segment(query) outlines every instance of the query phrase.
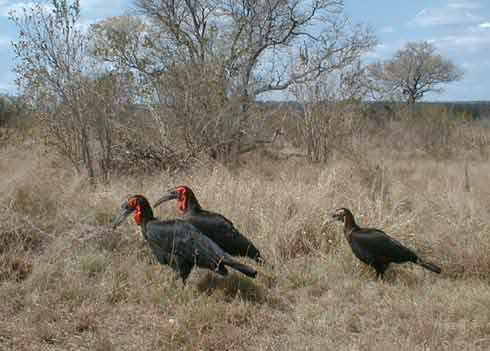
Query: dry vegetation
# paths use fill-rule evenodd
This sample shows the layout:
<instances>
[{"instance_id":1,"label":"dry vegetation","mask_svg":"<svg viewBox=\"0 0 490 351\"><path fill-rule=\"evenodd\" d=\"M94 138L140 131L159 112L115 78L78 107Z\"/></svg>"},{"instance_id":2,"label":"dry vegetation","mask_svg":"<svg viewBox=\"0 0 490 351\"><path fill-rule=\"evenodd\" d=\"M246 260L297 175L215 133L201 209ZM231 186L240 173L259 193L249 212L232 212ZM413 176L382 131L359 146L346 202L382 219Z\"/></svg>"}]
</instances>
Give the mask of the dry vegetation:
<instances>
[{"instance_id":1,"label":"dry vegetation","mask_svg":"<svg viewBox=\"0 0 490 351\"><path fill-rule=\"evenodd\" d=\"M7 350L358 350L488 350L490 346L489 232L490 196L490 165L472 140L481 140L489 132L474 124L458 130L458 139L472 145L474 152L436 158L431 147L423 153L415 148L369 151L354 144L349 156L339 153L326 164L312 164L301 158L271 161L258 154L248 156L241 166L227 167L214 163L175 175L164 174L122 176L96 186L72 171L69 163L58 158L47 148L36 142L10 145L2 149L0 190L2 194L0 238L0 349ZM186 287L174 281L172 272L154 261L137 227L131 222L114 232L108 225L122 198L131 193L143 193L153 200L168 188L183 182L194 188L203 205L225 214L261 248L270 265L259 269L259 277L254 281L235 275L223 280L201 270L194 270ZM392 267L385 282L374 281L374 273L354 259L337 224L321 224L339 206L351 207L362 225L382 228L443 267L444 274L437 276L410 265ZM176 217L175 208L169 204L156 211L160 218ZM397 137L391 132L391 139L383 136L386 145ZM403 135L410 140L408 129Z\"/></svg>"},{"instance_id":2,"label":"dry vegetation","mask_svg":"<svg viewBox=\"0 0 490 351\"><path fill-rule=\"evenodd\" d=\"M136 0L134 14L103 20L84 32L79 1L52 0L49 12L40 5L10 16L20 35L14 46L20 97L0 106L0 215L0 350L402 350L490 350L490 259L489 128L441 105L419 107L420 90L406 107L379 96L378 105L363 103L377 84L369 81L361 56L377 44L370 28L349 22L343 14L342 1L213 1ZM233 274L224 280L197 268L184 287L168 268L157 264L134 222L111 230L110 222L127 194L141 193L153 201L167 189L182 183L190 185L204 206L226 215L258 246L269 264L260 268L256 281ZM373 272L355 260L337 224L324 222L337 207L351 207L360 225L380 227L444 268L440 277L407 264L390 269L386 281L375 281ZM261 94L287 90L295 96L297 104L256 103ZM176 217L175 208L169 204L157 210L158 218Z\"/></svg>"}]
</instances>

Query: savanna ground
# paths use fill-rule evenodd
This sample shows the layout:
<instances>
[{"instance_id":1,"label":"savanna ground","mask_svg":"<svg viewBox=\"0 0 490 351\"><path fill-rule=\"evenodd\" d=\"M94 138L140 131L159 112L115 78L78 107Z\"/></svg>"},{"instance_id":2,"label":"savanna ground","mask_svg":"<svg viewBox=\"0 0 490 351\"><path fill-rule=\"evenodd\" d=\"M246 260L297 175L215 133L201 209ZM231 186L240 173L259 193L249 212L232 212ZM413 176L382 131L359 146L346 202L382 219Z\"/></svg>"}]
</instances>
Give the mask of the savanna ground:
<instances>
[{"instance_id":1,"label":"savanna ground","mask_svg":"<svg viewBox=\"0 0 490 351\"><path fill-rule=\"evenodd\" d=\"M258 155L250 155L241 166L227 167L213 162L178 174L118 176L96 186L73 172L69 165L37 141L30 140L6 146L1 150L0 169L1 214L0 235L0 350L394 350L490 350L490 187L490 165L485 155L456 153L449 157L433 157L427 153L393 149L387 146L360 149L356 157L337 156L324 164L312 164L301 158L271 160ZM114 231L109 224L127 194L141 193L153 201L167 189L182 183L190 185L204 206L224 214L262 250L269 264L260 268L256 281L232 273L229 278L221 279L203 270L194 270L186 286L174 281L171 269L155 263L138 228L131 220ZM360 225L381 228L442 267L444 273L436 275L409 264L390 268L386 281L375 281L373 272L355 259L343 237L341 224L323 223L337 207L351 207ZM175 204L167 203L155 212L159 218L177 217Z\"/></svg>"}]
</instances>

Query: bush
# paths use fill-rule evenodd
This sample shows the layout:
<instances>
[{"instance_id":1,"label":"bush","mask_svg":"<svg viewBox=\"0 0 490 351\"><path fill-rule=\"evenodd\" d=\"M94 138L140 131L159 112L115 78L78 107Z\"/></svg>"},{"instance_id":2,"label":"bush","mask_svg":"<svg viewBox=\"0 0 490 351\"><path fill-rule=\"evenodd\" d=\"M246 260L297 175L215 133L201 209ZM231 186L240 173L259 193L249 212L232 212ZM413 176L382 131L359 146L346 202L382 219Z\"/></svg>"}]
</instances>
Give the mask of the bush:
<instances>
[{"instance_id":1,"label":"bush","mask_svg":"<svg viewBox=\"0 0 490 351\"><path fill-rule=\"evenodd\" d=\"M80 267L81 271L88 274L92 276L98 273L103 273L110 264L110 258L105 255L99 254L88 254L80 257Z\"/></svg>"}]
</instances>

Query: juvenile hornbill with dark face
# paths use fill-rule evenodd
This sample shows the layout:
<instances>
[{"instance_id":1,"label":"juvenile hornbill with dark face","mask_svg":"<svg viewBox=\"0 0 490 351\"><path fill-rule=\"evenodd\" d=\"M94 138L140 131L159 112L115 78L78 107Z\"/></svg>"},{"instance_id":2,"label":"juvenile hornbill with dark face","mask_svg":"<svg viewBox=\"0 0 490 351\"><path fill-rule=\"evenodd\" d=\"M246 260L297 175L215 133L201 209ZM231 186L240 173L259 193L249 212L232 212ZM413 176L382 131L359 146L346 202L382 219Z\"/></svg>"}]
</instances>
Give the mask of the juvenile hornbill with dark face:
<instances>
[{"instance_id":1,"label":"juvenile hornbill with dark face","mask_svg":"<svg viewBox=\"0 0 490 351\"><path fill-rule=\"evenodd\" d=\"M362 228L357 225L350 210L344 208L340 208L333 214L333 218L344 223L344 235L356 257L366 264L371 266L376 270L377 276L383 278L384 273L391 263L400 263L411 262L421 266L435 273L441 273L441 268L420 258L417 254L386 234L381 230L369 228Z\"/></svg>"},{"instance_id":2,"label":"juvenile hornbill with dark face","mask_svg":"<svg viewBox=\"0 0 490 351\"><path fill-rule=\"evenodd\" d=\"M200 232L196 227L189 223L179 219L162 221L156 219L149 203L145 197L140 195L134 195L122 203L120 213L113 222L114 228L123 222L130 214L134 212L134 220L141 228L142 234L149 244L153 253L161 264L169 265L182 279L184 284L195 264L199 267L209 269L223 276L228 274L226 265L252 278L256 277L256 270L251 268L236 261L211 240Z\"/></svg>"},{"instance_id":3,"label":"juvenile hornbill with dark face","mask_svg":"<svg viewBox=\"0 0 490 351\"><path fill-rule=\"evenodd\" d=\"M260 263L264 262L259 251L250 240L243 235L236 229L231 221L219 214L202 209L196 197L191 189L184 185L182 185L170 190L154 204L154 208L158 206L163 202L176 199L178 202L177 206L179 211L182 212L185 221L192 224L229 254L235 256L245 256L253 259Z\"/></svg>"}]
</instances>

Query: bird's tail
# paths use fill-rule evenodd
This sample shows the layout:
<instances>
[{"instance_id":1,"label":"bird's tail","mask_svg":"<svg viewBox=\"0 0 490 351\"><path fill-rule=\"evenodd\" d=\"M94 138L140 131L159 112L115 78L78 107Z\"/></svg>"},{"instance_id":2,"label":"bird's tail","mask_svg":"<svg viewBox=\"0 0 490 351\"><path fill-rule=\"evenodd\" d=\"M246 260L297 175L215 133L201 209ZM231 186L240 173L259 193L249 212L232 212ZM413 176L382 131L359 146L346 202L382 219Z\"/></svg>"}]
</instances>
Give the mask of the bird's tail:
<instances>
[{"instance_id":1,"label":"bird's tail","mask_svg":"<svg viewBox=\"0 0 490 351\"><path fill-rule=\"evenodd\" d=\"M228 275L228 271L225 266L224 264L219 264L216 269L215 272L224 277L226 277Z\"/></svg>"},{"instance_id":2,"label":"bird's tail","mask_svg":"<svg viewBox=\"0 0 490 351\"><path fill-rule=\"evenodd\" d=\"M265 260L261 257L260 251L251 244L250 244L247 249L247 250L244 255L244 256L248 256L249 258L254 259L257 263L262 265L265 264Z\"/></svg>"},{"instance_id":3,"label":"bird's tail","mask_svg":"<svg viewBox=\"0 0 490 351\"><path fill-rule=\"evenodd\" d=\"M261 265L263 265L267 262L260 256L260 254L256 256L254 257L256 258L254 258L257 263Z\"/></svg>"},{"instance_id":4,"label":"bird's tail","mask_svg":"<svg viewBox=\"0 0 490 351\"><path fill-rule=\"evenodd\" d=\"M248 276L248 277L255 278L257 273L258 272L254 269L250 267L240 263L234 260L229 259L224 261L224 264L231 267L240 272Z\"/></svg>"},{"instance_id":5,"label":"bird's tail","mask_svg":"<svg viewBox=\"0 0 490 351\"><path fill-rule=\"evenodd\" d=\"M421 266L435 273L440 274L442 271L442 269L436 265L432 263L425 261L419 258L416 263Z\"/></svg>"}]
</instances>

